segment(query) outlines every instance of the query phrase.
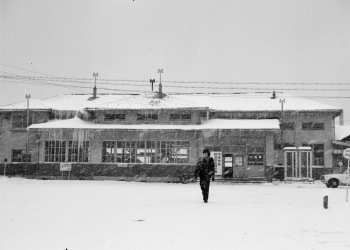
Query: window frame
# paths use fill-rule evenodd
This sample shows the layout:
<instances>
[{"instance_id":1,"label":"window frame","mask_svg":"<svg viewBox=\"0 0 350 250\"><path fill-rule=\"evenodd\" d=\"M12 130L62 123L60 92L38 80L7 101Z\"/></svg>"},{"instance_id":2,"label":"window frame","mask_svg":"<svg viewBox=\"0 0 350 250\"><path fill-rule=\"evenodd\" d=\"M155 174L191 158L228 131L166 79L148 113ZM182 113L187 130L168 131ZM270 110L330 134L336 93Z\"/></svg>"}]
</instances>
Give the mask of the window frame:
<instances>
[{"instance_id":1,"label":"window frame","mask_svg":"<svg viewBox=\"0 0 350 250\"><path fill-rule=\"evenodd\" d=\"M68 140L67 147L67 162L71 162L76 163L74 162L81 163L86 163L90 162L91 157L90 154L90 141L88 140L83 141L79 142L78 141ZM79 147L79 143L81 145L83 145L83 147ZM74 144L74 149L73 147Z\"/></svg>"},{"instance_id":2,"label":"window frame","mask_svg":"<svg viewBox=\"0 0 350 250\"><path fill-rule=\"evenodd\" d=\"M115 161L112 163L143 164L189 164L190 146L190 142L182 140L171 141L141 140L143 141L117 140L114 145L115 145Z\"/></svg>"},{"instance_id":3,"label":"window frame","mask_svg":"<svg viewBox=\"0 0 350 250\"><path fill-rule=\"evenodd\" d=\"M295 123L293 122L282 122L284 123L280 123L280 129L283 130L294 130L295 128Z\"/></svg>"},{"instance_id":4,"label":"window frame","mask_svg":"<svg viewBox=\"0 0 350 250\"><path fill-rule=\"evenodd\" d=\"M152 120L158 120L159 117L158 114L152 113L140 114L142 113L137 113L137 120L143 120L147 121Z\"/></svg>"},{"instance_id":5,"label":"window frame","mask_svg":"<svg viewBox=\"0 0 350 250\"><path fill-rule=\"evenodd\" d=\"M322 122L303 122L302 125L302 130L325 130L324 123Z\"/></svg>"},{"instance_id":6,"label":"window frame","mask_svg":"<svg viewBox=\"0 0 350 250\"><path fill-rule=\"evenodd\" d=\"M121 120L125 120L126 114L124 113L115 113L111 114L104 114L104 121L112 121ZM107 118L107 116L110 116L110 118Z\"/></svg>"},{"instance_id":7,"label":"window frame","mask_svg":"<svg viewBox=\"0 0 350 250\"><path fill-rule=\"evenodd\" d=\"M170 120L185 120L187 121L192 119L192 114L190 113L173 113L175 114L170 114Z\"/></svg>"},{"instance_id":8,"label":"window frame","mask_svg":"<svg viewBox=\"0 0 350 250\"><path fill-rule=\"evenodd\" d=\"M311 147L312 151L312 166L320 166L324 167L325 165L325 143L302 143L302 146L307 146ZM322 150L315 151L316 144L317 146L322 145ZM321 162L324 164L316 164L316 159L320 160L321 158ZM317 153L319 153L322 152L322 157L315 157Z\"/></svg>"},{"instance_id":9,"label":"window frame","mask_svg":"<svg viewBox=\"0 0 350 250\"><path fill-rule=\"evenodd\" d=\"M31 154L26 154L22 152L27 150L23 149L12 149L11 152L11 162L14 163L31 163ZM20 161L14 161L14 151L20 151ZM29 161L26 161L26 160L28 156L29 156Z\"/></svg>"},{"instance_id":10,"label":"window frame","mask_svg":"<svg viewBox=\"0 0 350 250\"><path fill-rule=\"evenodd\" d=\"M264 157L265 158L263 153L248 153L247 156L248 161L247 164L249 166L263 166L264 164L264 159L265 161ZM252 156L256 156L258 157L253 157L256 159L252 160ZM259 156L261 156L262 160L259 160Z\"/></svg>"},{"instance_id":11,"label":"window frame","mask_svg":"<svg viewBox=\"0 0 350 250\"><path fill-rule=\"evenodd\" d=\"M65 140L45 140L44 143L44 162L50 163L65 162L66 162L67 158L67 141ZM53 147L49 147L47 148L46 144L52 142L50 143L54 142L55 146ZM58 143L58 147L57 148L56 143ZM47 151L49 151L48 155L47 152ZM53 159L53 161L50 160ZM60 159L59 161L57 160ZM63 161L62 159L63 157Z\"/></svg>"},{"instance_id":12,"label":"window frame","mask_svg":"<svg viewBox=\"0 0 350 250\"><path fill-rule=\"evenodd\" d=\"M26 114L20 113L22 114L11 114L11 129L16 130L25 130L27 127L27 114ZM28 126L32 126L30 125L34 124L34 114L30 114L29 117L29 122ZM23 118L19 121L14 121L16 120L15 117L19 117L20 116ZM19 123L22 125L15 128L14 123Z\"/></svg>"}]
</instances>

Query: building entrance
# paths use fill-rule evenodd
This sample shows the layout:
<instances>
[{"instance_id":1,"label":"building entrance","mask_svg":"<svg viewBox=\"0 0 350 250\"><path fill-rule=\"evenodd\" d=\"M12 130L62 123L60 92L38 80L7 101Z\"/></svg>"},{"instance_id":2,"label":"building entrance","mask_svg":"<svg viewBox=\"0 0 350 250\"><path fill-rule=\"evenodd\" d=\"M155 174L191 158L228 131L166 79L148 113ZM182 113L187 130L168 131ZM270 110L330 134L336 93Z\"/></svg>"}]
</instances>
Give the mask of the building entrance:
<instances>
[{"instance_id":1,"label":"building entrance","mask_svg":"<svg viewBox=\"0 0 350 250\"><path fill-rule=\"evenodd\" d=\"M284 148L284 159L285 175L285 179L293 179L308 178L312 178L312 152L311 147L288 147Z\"/></svg>"}]
</instances>

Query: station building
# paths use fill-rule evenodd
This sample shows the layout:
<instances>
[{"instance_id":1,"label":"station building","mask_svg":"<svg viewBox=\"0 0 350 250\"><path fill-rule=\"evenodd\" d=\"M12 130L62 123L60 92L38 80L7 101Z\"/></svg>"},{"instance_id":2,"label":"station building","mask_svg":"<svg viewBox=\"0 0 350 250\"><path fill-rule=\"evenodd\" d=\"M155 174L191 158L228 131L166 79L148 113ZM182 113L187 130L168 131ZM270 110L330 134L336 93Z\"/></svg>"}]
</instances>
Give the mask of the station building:
<instances>
[{"instance_id":1,"label":"station building","mask_svg":"<svg viewBox=\"0 0 350 250\"><path fill-rule=\"evenodd\" d=\"M0 155L2 170L4 166L3 159L7 159L7 173L50 178L57 178L63 174L60 170L60 163L72 163L71 178L111 179L149 181L176 181L181 174L191 175L204 148L210 149L216 165L216 178L224 178L248 180L266 178L266 167L281 169L285 178L318 178L323 174L337 171L334 150L336 130L334 119L342 114L342 109L313 101L284 95L283 111L279 96L268 94L241 94L224 95L205 94L167 95L160 93L113 95L68 95L63 95L41 100L30 99L29 106L24 102L0 107Z\"/></svg>"}]
</instances>

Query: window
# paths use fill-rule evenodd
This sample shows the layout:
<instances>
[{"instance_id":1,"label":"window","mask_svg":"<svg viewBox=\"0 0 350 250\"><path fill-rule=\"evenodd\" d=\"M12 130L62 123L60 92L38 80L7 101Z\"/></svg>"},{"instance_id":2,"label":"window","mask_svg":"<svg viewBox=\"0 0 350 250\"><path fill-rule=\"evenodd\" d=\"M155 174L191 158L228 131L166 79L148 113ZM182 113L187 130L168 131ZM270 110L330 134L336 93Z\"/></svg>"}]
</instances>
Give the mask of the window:
<instances>
[{"instance_id":1,"label":"window","mask_svg":"<svg viewBox=\"0 0 350 250\"><path fill-rule=\"evenodd\" d=\"M319 123L310 122L306 123L302 123L302 130L324 130L324 123Z\"/></svg>"},{"instance_id":2,"label":"window","mask_svg":"<svg viewBox=\"0 0 350 250\"><path fill-rule=\"evenodd\" d=\"M125 114L105 114L104 117L104 121L108 121L121 120L125 120Z\"/></svg>"},{"instance_id":3,"label":"window","mask_svg":"<svg viewBox=\"0 0 350 250\"><path fill-rule=\"evenodd\" d=\"M304 143L301 145L311 147L311 148L313 152L313 165L316 166L324 166L324 144L312 144Z\"/></svg>"},{"instance_id":4,"label":"window","mask_svg":"<svg viewBox=\"0 0 350 250\"><path fill-rule=\"evenodd\" d=\"M137 114L137 120L158 120L158 114Z\"/></svg>"},{"instance_id":5,"label":"window","mask_svg":"<svg viewBox=\"0 0 350 250\"><path fill-rule=\"evenodd\" d=\"M145 163L145 142L143 141L118 141L117 144L117 162L120 163Z\"/></svg>"},{"instance_id":6,"label":"window","mask_svg":"<svg viewBox=\"0 0 350 250\"><path fill-rule=\"evenodd\" d=\"M190 120L191 118L191 114L170 114L170 119L173 120Z\"/></svg>"},{"instance_id":7,"label":"window","mask_svg":"<svg viewBox=\"0 0 350 250\"><path fill-rule=\"evenodd\" d=\"M280 128L283 130L294 130L294 122L289 122L291 123L282 123L280 124Z\"/></svg>"},{"instance_id":8,"label":"window","mask_svg":"<svg viewBox=\"0 0 350 250\"><path fill-rule=\"evenodd\" d=\"M187 141L162 141L161 144L161 162L164 163L188 163L189 161L189 142Z\"/></svg>"},{"instance_id":9,"label":"window","mask_svg":"<svg viewBox=\"0 0 350 250\"><path fill-rule=\"evenodd\" d=\"M65 162L66 158L65 154L66 152L66 141L56 141L52 140L54 141L45 141L45 162Z\"/></svg>"},{"instance_id":10,"label":"window","mask_svg":"<svg viewBox=\"0 0 350 250\"><path fill-rule=\"evenodd\" d=\"M24 154L25 150L17 150L13 149L12 152L12 162L31 162L31 155L29 154Z\"/></svg>"},{"instance_id":11,"label":"window","mask_svg":"<svg viewBox=\"0 0 350 250\"><path fill-rule=\"evenodd\" d=\"M12 128L15 129L23 129L27 128L27 115L23 115L19 114L21 115L12 115ZM29 126L32 125L32 117L29 117Z\"/></svg>"},{"instance_id":12,"label":"window","mask_svg":"<svg viewBox=\"0 0 350 250\"><path fill-rule=\"evenodd\" d=\"M248 165L264 165L264 159L263 154L248 154Z\"/></svg>"},{"instance_id":13,"label":"window","mask_svg":"<svg viewBox=\"0 0 350 250\"><path fill-rule=\"evenodd\" d=\"M103 141L102 154L102 162L115 162L115 149L116 143L113 141Z\"/></svg>"},{"instance_id":14,"label":"window","mask_svg":"<svg viewBox=\"0 0 350 250\"><path fill-rule=\"evenodd\" d=\"M116 162L119 163L183 163L189 163L189 141L116 141Z\"/></svg>"},{"instance_id":15,"label":"window","mask_svg":"<svg viewBox=\"0 0 350 250\"><path fill-rule=\"evenodd\" d=\"M243 166L243 156L235 156L235 165L238 166Z\"/></svg>"},{"instance_id":16,"label":"window","mask_svg":"<svg viewBox=\"0 0 350 250\"><path fill-rule=\"evenodd\" d=\"M97 119L96 114L96 112L95 111L91 111L90 114L90 119L93 120Z\"/></svg>"},{"instance_id":17,"label":"window","mask_svg":"<svg viewBox=\"0 0 350 250\"><path fill-rule=\"evenodd\" d=\"M89 160L89 142L87 141L69 141L68 146L68 162L88 162Z\"/></svg>"}]
</instances>

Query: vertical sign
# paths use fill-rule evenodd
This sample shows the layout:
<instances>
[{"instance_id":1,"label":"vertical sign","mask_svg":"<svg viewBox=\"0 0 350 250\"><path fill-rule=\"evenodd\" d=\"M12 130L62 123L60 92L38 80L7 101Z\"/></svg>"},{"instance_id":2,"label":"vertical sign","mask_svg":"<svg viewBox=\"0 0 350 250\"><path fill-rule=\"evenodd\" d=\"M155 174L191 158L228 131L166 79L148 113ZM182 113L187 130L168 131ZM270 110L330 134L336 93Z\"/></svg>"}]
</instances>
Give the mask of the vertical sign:
<instances>
[{"instance_id":1,"label":"vertical sign","mask_svg":"<svg viewBox=\"0 0 350 250\"><path fill-rule=\"evenodd\" d=\"M215 175L222 175L222 152L218 151L212 151L211 153L213 157L215 164Z\"/></svg>"}]
</instances>

